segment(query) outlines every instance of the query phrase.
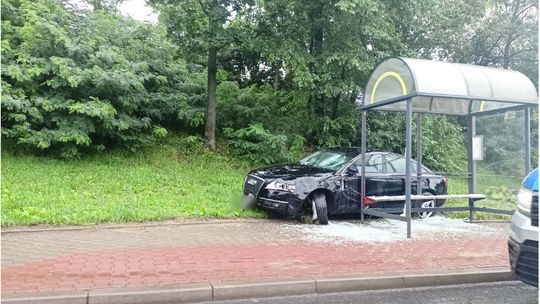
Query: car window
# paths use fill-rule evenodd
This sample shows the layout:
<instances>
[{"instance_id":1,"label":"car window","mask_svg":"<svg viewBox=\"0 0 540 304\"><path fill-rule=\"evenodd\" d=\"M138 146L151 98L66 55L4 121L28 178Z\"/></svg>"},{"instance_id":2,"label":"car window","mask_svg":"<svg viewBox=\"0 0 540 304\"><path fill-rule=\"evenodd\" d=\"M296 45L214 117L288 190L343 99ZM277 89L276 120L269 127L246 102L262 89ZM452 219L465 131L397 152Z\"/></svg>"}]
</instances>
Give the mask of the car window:
<instances>
[{"instance_id":1,"label":"car window","mask_svg":"<svg viewBox=\"0 0 540 304\"><path fill-rule=\"evenodd\" d=\"M354 158L358 154L354 151L327 150L323 150L315 153L299 161L301 164L308 165L325 169L332 170L338 170Z\"/></svg>"},{"instance_id":2,"label":"car window","mask_svg":"<svg viewBox=\"0 0 540 304\"><path fill-rule=\"evenodd\" d=\"M387 171L391 173L405 173L406 171L406 159L402 157L399 157L391 155L386 155L386 159ZM411 172L416 172L415 166L414 162L411 161Z\"/></svg>"},{"instance_id":3,"label":"car window","mask_svg":"<svg viewBox=\"0 0 540 304\"><path fill-rule=\"evenodd\" d=\"M366 162L366 171L367 173L374 172L383 172L383 158L381 154L374 154L376 155L367 156L368 158ZM360 170L362 166L362 159L360 158L355 161L355 164L358 168Z\"/></svg>"}]
</instances>

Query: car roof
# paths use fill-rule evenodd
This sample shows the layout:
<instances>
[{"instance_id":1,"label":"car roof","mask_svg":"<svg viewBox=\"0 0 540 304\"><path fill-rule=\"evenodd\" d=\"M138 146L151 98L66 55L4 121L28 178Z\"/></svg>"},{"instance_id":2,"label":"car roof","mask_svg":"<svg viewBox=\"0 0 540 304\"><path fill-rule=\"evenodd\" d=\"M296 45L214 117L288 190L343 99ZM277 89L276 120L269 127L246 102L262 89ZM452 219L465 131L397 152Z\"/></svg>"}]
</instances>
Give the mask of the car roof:
<instances>
[{"instance_id":1,"label":"car roof","mask_svg":"<svg viewBox=\"0 0 540 304\"><path fill-rule=\"evenodd\" d=\"M323 149L320 151L336 151L349 152L353 152L358 153L359 156L361 153L361 148L359 147L330 147L328 148ZM404 157L406 156L397 153L384 151L368 151L370 150L366 151L366 155L379 154L388 155L392 155L400 157ZM439 174L425 166L426 165L422 164L422 167L430 172L434 174ZM416 160L412 159L413 162L416 162Z\"/></svg>"},{"instance_id":2,"label":"car roof","mask_svg":"<svg viewBox=\"0 0 540 304\"><path fill-rule=\"evenodd\" d=\"M361 147L329 147L331 148L326 148L322 150L333 151L354 152L357 152L359 155L361 152ZM399 154L390 152L380 151L374 151L368 150L367 149L366 154L388 154L401 155Z\"/></svg>"},{"instance_id":3,"label":"car roof","mask_svg":"<svg viewBox=\"0 0 540 304\"><path fill-rule=\"evenodd\" d=\"M326 148L322 150L331 151L335 151L352 152L356 152L360 153L361 152L361 148L357 147L329 147L331 148Z\"/></svg>"}]
</instances>

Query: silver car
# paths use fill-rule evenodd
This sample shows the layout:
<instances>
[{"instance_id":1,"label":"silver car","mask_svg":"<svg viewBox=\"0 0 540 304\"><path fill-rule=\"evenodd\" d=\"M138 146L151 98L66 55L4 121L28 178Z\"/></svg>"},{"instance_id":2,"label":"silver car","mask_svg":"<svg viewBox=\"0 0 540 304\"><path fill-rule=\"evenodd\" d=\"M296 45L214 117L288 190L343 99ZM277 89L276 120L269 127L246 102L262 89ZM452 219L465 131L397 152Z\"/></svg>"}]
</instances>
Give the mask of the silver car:
<instances>
[{"instance_id":1,"label":"silver car","mask_svg":"<svg viewBox=\"0 0 540 304\"><path fill-rule=\"evenodd\" d=\"M525 283L538 287L538 243L539 235L538 220L539 216L538 207L538 168L526 177L523 182L522 187L518 194L517 201L517 210L512 217L510 237L508 244L511 270L515 278Z\"/></svg>"}]
</instances>

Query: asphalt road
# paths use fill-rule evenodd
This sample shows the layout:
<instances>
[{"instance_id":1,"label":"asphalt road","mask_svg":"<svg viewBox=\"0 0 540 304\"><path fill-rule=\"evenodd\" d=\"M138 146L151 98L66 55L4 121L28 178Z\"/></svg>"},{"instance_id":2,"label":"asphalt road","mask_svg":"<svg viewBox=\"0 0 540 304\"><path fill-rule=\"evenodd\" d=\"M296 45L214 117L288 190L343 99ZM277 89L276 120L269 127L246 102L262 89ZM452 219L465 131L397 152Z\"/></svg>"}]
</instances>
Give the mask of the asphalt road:
<instances>
[{"instance_id":1,"label":"asphalt road","mask_svg":"<svg viewBox=\"0 0 540 304\"><path fill-rule=\"evenodd\" d=\"M527 304L538 303L538 289L519 282L504 282L448 286L389 290L325 294L259 299L254 299L218 302L225 304L250 304L254 303L263 304L286 304L290 303L301 304L305 304L318 303L323 304L366 303L379 303L406 304L413 303L420 304L424 303L429 304L438 303L497 304L495 303Z\"/></svg>"}]
</instances>

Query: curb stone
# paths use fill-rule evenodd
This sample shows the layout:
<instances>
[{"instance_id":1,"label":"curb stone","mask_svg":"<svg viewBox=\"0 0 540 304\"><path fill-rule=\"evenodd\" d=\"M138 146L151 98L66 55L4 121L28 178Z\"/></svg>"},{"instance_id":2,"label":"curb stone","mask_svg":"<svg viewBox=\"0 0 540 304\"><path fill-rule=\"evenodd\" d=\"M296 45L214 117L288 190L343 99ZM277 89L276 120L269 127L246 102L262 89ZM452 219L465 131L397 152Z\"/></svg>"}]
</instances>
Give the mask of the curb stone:
<instances>
[{"instance_id":1,"label":"curb stone","mask_svg":"<svg viewBox=\"0 0 540 304\"><path fill-rule=\"evenodd\" d=\"M221 282L212 284L214 301L220 301L238 299L259 298L263 298L279 296L293 296L298 295L313 294L317 293L316 286L316 281L310 277L306 277L302 278L274 279L251 281Z\"/></svg>"},{"instance_id":2,"label":"curb stone","mask_svg":"<svg viewBox=\"0 0 540 304\"><path fill-rule=\"evenodd\" d=\"M31 304L37 303L42 304L86 304L89 298L89 294L88 290L80 290L82 291L62 292L44 292L40 293L36 292L32 293L10 294L1 294L1 303Z\"/></svg>"},{"instance_id":3,"label":"curb stone","mask_svg":"<svg viewBox=\"0 0 540 304\"><path fill-rule=\"evenodd\" d=\"M76 226L67 227L51 228L18 229L3 228L1 232L2 235L6 234L25 233L54 232L73 231L90 230L113 229L140 228L162 227L173 226L189 226L198 225L221 224L226 224L260 222L265 219L233 219L229 220L207 220L197 221L175 222L162 223L142 224L131 224L109 225Z\"/></svg>"},{"instance_id":4,"label":"curb stone","mask_svg":"<svg viewBox=\"0 0 540 304\"><path fill-rule=\"evenodd\" d=\"M321 276L229 282L191 284L151 288L132 288L100 289L85 291L70 295L60 295L52 293L44 294L31 293L21 294L2 294L2 303L26 304L73 303L95 304L102 303L127 304L154 303L163 304L204 302L256 298L300 295L391 289L482 283L514 280L510 269L497 267L499 268L466 269L437 272L417 272L359 275Z\"/></svg>"},{"instance_id":5,"label":"curb stone","mask_svg":"<svg viewBox=\"0 0 540 304\"><path fill-rule=\"evenodd\" d=\"M256 219L242 218L240 219L216 220L199 220L180 222L169 222L143 223L131 223L115 225L103 225L81 226L73 226L53 228L41 228L19 229L3 228L0 232L3 236L5 234L28 233L53 232L74 231L89 230L112 229L141 228L176 226L186 226L199 225L220 224L247 223L259 223L262 221L267 221L276 222L276 219ZM509 220L474 220L474 223L480 224L485 223L499 223L503 224L512 222Z\"/></svg>"},{"instance_id":6,"label":"curb stone","mask_svg":"<svg viewBox=\"0 0 540 304\"><path fill-rule=\"evenodd\" d=\"M213 297L213 287L208 283L188 284L184 286L174 286L157 288L145 290L130 288L129 290L125 289L119 289L97 290L89 292L89 300L87 304L122 304L126 303L135 304L145 304L150 303L154 304L185 303L205 302L212 301Z\"/></svg>"}]
</instances>

